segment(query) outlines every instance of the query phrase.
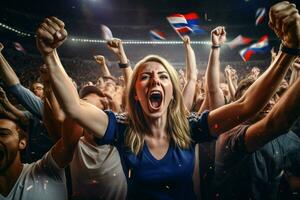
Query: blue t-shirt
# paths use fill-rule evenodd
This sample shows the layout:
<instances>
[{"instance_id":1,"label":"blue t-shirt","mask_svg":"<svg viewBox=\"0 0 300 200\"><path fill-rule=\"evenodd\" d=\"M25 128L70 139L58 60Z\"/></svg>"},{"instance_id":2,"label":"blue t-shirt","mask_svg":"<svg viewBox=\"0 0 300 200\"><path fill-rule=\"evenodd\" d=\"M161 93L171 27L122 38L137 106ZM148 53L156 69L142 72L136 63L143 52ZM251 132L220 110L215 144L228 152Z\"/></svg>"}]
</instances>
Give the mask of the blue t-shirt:
<instances>
[{"instance_id":1,"label":"blue t-shirt","mask_svg":"<svg viewBox=\"0 0 300 200\"><path fill-rule=\"evenodd\" d=\"M116 146L120 153L124 172L127 178L128 186L128 199L195 199L195 195L193 191L193 186L192 177L194 169L194 151L195 143L197 143L214 139L209 133L208 125L207 121L208 113L207 111L200 116L192 116L189 118L190 130L193 143L188 149L181 149L175 146L170 143L169 148L165 156L160 160L158 160L151 154L145 142L142 151L137 155L124 146L124 141L126 132L127 124L112 112L108 111L109 123L104 137L100 140L95 141L98 143L111 144Z\"/></svg>"}]
</instances>

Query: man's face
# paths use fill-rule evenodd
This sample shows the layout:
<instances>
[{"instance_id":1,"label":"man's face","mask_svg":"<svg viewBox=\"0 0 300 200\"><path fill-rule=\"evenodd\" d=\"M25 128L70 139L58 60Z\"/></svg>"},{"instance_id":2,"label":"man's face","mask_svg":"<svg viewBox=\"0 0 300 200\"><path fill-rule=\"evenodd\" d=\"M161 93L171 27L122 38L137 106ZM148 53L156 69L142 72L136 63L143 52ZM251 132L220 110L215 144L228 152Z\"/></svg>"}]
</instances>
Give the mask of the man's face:
<instances>
[{"instance_id":1,"label":"man's face","mask_svg":"<svg viewBox=\"0 0 300 200\"><path fill-rule=\"evenodd\" d=\"M32 86L33 92L35 95L41 98L45 95L43 93L44 91L43 92L44 86L40 83L34 83Z\"/></svg>"},{"instance_id":2,"label":"man's face","mask_svg":"<svg viewBox=\"0 0 300 200\"><path fill-rule=\"evenodd\" d=\"M21 141L19 136L18 129L15 123L10 120L2 119L0 119L0 174L6 171L12 164L15 160L17 156L19 150L21 150L20 144L20 140Z\"/></svg>"}]
</instances>

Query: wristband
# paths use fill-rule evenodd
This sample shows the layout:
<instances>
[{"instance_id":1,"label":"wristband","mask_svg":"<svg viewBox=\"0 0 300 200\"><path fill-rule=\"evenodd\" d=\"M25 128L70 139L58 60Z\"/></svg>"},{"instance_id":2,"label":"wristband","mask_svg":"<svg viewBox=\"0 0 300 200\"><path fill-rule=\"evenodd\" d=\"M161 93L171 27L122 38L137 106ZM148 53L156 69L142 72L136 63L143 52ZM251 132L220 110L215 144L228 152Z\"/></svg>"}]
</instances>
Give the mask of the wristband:
<instances>
[{"instance_id":1,"label":"wristband","mask_svg":"<svg viewBox=\"0 0 300 200\"><path fill-rule=\"evenodd\" d=\"M280 46L281 51L287 54L291 55L300 56L300 49L291 48L287 47L282 44L281 43L281 48Z\"/></svg>"},{"instance_id":2,"label":"wristband","mask_svg":"<svg viewBox=\"0 0 300 200\"><path fill-rule=\"evenodd\" d=\"M216 49L221 47L221 45L211 45L212 50L213 49Z\"/></svg>"},{"instance_id":3,"label":"wristband","mask_svg":"<svg viewBox=\"0 0 300 200\"><path fill-rule=\"evenodd\" d=\"M125 68L130 67L130 63L128 59L127 62L128 63L118 63L120 69L121 68Z\"/></svg>"}]
</instances>

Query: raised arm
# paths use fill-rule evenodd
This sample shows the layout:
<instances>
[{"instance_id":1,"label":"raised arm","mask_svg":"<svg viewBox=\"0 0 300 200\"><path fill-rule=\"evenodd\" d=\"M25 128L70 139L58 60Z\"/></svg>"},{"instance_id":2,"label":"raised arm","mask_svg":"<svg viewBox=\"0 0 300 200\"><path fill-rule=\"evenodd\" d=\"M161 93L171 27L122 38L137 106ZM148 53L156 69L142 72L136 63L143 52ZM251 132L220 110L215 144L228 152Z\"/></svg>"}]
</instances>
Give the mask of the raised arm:
<instances>
[{"instance_id":1,"label":"raised arm","mask_svg":"<svg viewBox=\"0 0 300 200\"><path fill-rule=\"evenodd\" d=\"M46 18L42 24L39 27L37 31L37 46L48 69L52 86L52 88L59 103L67 117L69 117L77 122L85 129L91 133L95 134L95 136L101 138L104 134L108 124L108 118L106 114L101 110L91 104L80 101L78 93L71 80L68 76L63 67L57 54L56 50L66 39L67 33L64 27L64 23L55 17Z\"/></svg>"},{"instance_id":2,"label":"raised arm","mask_svg":"<svg viewBox=\"0 0 300 200\"><path fill-rule=\"evenodd\" d=\"M236 89L233 82L234 71L233 71L231 66L229 65L228 64L225 68L225 76L227 84L228 84L230 96L231 96L231 100L232 98L233 100L235 95Z\"/></svg>"},{"instance_id":3,"label":"raised arm","mask_svg":"<svg viewBox=\"0 0 300 200\"><path fill-rule=\"evenodd\" d=\"M183 100L186 107L188 111L190 111L192 107L195 94L197 77L197 71L195 54L193 49L190 43L190 38L187 36L186 35L183 39L183 43L185 48L186 66L186 76L187 80L183 90Z\"/></svg>"},{"instance_id":4,"label":"raised arm","mask_svg":"<svg viewBox=\"0 0 300 200\"><path fill-rule=\"evenodd\" d=\"M212 111L208 117L208 121L211 133L218 135L232 128L253 116L264 107L269 100L274 94L285 75L289 66L293 63L297 56L288 54L280 51L275 60L271 65L249 88L243 96L239 100ZM300 18L298 11L294 5L287 2L280 2L272 7L270 10L270 26L282 40L285 46L289 48L300 49Z\"/></svg>"},{"instance_id":5,"label":"raised arm","mask_svg":"<svg viewBox=\"0 0 300 200\"><path fill-rule=\"evenodd\" d=\"M43 122L50 136L54 141L58 141L61 137L62 125L65 119L65 115L63 111L61 109L53 92L49 78L48 71L47 67L44 64L40 69L41 77L43 81L44 85L44 103L43 118Z\"/></svg>"},{"instance_id":6,"label":"raised arm","mask_svg":"<svg viewBox=\"0 0 300 200\"><path fill-rule=\"evenodd\" d=\"M12 117L9 119L16 118L18 120L20 120L25 123L28 122L28 119L24 113L13 105L11 103L8 99L5 92L1 86L0 89L0 100L1 104L2 104L7 112L13 114L9 116Z\"/></svg>"},{"instance_id":7,"label":"raised arm","mask_svg":"<svg viewBox=\"0 0 300 200\"><path fill-rule=\"evenodd\" d=\"M111 76L111 74L106 64L105 57L101 55L97 55L95 56L94 57L95 61L99 64L100 70L102 76Z\"/></svg>"},{"instance_id":8,"label":"raised arm","mask_svg":"<svg viewBox=\"0 0 300 200\"><path fill-rule=\"evenodd\" d=\"M73 157L74 151L80 138L83 134L83 129L73 120L69 118L66 118L63 124L62 129L62 136L54 146L52 151L52 155L59 167L63 168L65 167L72 161Z\"/></svg>"},{"instance_id":9,"label":"raised arm","mask_svg":"<svg viewBox=\"0 0 300 200\"><path fill-rule=\"evenodd\" d=\"M209 57L206 76L207 86L208 91L207 93L209 96L209 106L210 110L213 110L225 104L224 98L224 94L220 88L220 46L224 44L226 40L226 36L225 27L220 26L218 27L217 27L211 31L211 39L212 45Z\"/></svg>"},{"instance_id":10,"label":"raised arm","mask_svg":"<svg viewBox=\"0 0 300 200\"><path fill-rule=\"evenodd\" d=\"M127 88L127 84L128 84L131 77L132 71L132 67L131 69L130 63L127 57L121 40L117 38L115 38L107 42L107 45L110 50L115 54L119 62L119 65L123 72L124 77L125 81L125 85Z\"/></svg>"},{"instance_id":11,"label":"raised arm","mask_svg":"<svg viewBox=\"0 0 300 200\"><path fill-rule=\"evenodd\" d=\"M5 58L2 53L2 51L4 47L2 43L0 43L0 70L1 76L3 79L6 85L9 86L15 85L20 83L20 82L17 76L14 71Z\"/></svg>"},{"instance_id":12,"label":"raised arm","mask_svg":"<svg viewBox=\"0 0 300 200\"><path fill-rule=\"evenodd\" d=\"M297 78L297 80L279 100L272 109L270 113L265 117L263 119L252 125L247 129L245 136L245 145L248 152L252 152L257 150L265 144L277 137L287 132L294 122L300 115L300 109L299 105L300 99L300 78Z\"/></svg>"}]
</instances>

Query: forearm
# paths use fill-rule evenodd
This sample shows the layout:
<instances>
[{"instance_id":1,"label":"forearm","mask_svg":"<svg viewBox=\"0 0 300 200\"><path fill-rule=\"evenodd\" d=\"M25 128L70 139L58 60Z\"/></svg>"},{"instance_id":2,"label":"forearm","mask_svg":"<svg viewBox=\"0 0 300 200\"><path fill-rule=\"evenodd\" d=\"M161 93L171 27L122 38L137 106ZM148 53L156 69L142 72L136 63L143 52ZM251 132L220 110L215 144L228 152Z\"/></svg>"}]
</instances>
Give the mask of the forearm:
<instances>
[{"instance_id":1,"label":"forearm","mask_svg":"<svg viewBox=\"0 0 300 200\"><path fill-rule=\"evenodd\" d=\"M280 52L278 56L277 56L275 60L267 70L252 84L241 99L248 108L246 112L242 112L241 115L248 115L252 116L253 114L257 112L264 107L269 100L275 93L282 80L285 76L289 66L295 60L296 56L288 55L284 53Z\"/></svg>"},{"instance_id":2,"label":"forearm","mask_svg":"<svg viewBox=\"0 0 300 200\"><path fill-rule=\"evenodd\" d=\"M196 60L194 51L190 45L188 47L187 45L185 49L186 57L186 69L187 81L184 87L183 92L183 97L184 103L188 111L190 111L191 107L192 107L195 94L197 77Z\"/></svg>"},{"instance_id":3,"label":"forearm","mask_svg":"<svg viewBox=\"0 0 300 200\"><path fill-rule=\"evenodd\" d=\"M256 150L275 138L287 132L294 122L300 115L300 109L299 105L300 99L300 77L297 80L280 99L275 105L269 114L263 119L252 126L248 128L245 138L245 143L248 151L252 152Z\"/></svg>"},{"instance_id":4,"label":"forearm","mask_svg":"<svg viewBox=\"0 0 300 200\"><path fill-rule=\"evenodd\" d=\"M99 64L101 74L103 75L101 76L111 76L111 74L106 64L104 62L103 64Z\"/></svg>"},{"instance_id":5,"label":"forearm","mask_svg":"<svg viewBox=\"0 0 300 200\"><path fill-rule=\"evenodd\" d=\"M65 120L65 115L60 106L56 98L52 89L51 85L49 85L49 89L48 87L46 91L45 89L45 102L47 102L47 105L52 111L53 118L61 123Z\"/></svg>"},{"instance_id":6,"label":"forearm","mask_svg":"<svg viewBox=\"0 0 300 200\"><path fill-rule=\"evenodd\" d=\"M300 70L294 69L293 67L292 71L289 83L289 85L292 85L297 79L300 75Z\"/></svg>"},{"instance_id":7,"label":"forearm","mask_svg":"<svg viewBox=\"0 0 300 200\"><path fill-rule=\"evenodd\" d=\"M219 60L220 54L220 48L213 48L210 53L209 58L207 69L207 74L206 78L209 98L210 111L217 108L225 104L224 100L224 96L223 93L220 88L220 58Z\"/></svg>"},{"instance_id":8,"label":"forearm","mask_svg":"<svg viewBox=\"0 0 300 200\"><path fill-rule=\"evenodd\" d=\"M57 53L56 50L48 55L43 57L45 63L48 68L50 76L50 80L52 85L52 88L59 103L62 107L63 111L74 117L76 116L76 110L80 107L79 98L77 91L74 86L64 69L61 63Z\"/></svg>"},{"instance_id":9,"label":"forearm","mask_svg":"<svg viewBox=\"0 0 300 200\"><path fill-rule=\"evenodd\" d=\"M126 88L127 86L128 85L131 78L131 76L133 71L130 64L128 59L124 51L123 53L120 54L122 55L118 55L118 59L120 64L129 64L129 66L125 68L122 68L122 71L124 78Z\"/></svg>"},{"instance_id":10,"label":"forearm","mask_svg":"<svg viewBox=\"0 0 300 200\"><path fill-rule=\"evenodd\" d=\"M25 119L26 117L24 113L23 111L22 113L22 111L18 109L7 100L4 102L3 103L4 107L17 118L20 119Z\"/></svg>"},{"instance_id":11,"label":"forearm","mask_svg":"<svg viewBox=\"0 0 300 200\"><path fill-rule=\"evenodd\" d=\"M2 114L9 119L15 121L19 120L19 118L17 117L12 113L8 111L3 108L2 107L1 110L0 114ZM0 105L1 108L2 106L3 105Z\"/></svg>"},{"instance_id":12,"label":"forearm","mask_svg":"<svg viewBox=\"0 0 300 200\"><path fill-rule=\"evenodd\" d=\"M233 82L231 78L230 77L226 77L227 83L228 85L231 98L232 99L234 99L236 90L233 84Z\"/></svg>"},{"instance_id":13,"label":"forearm","mask_svg":"<svg viewBox=\"0 0 300 200\"><path fill-rule=\"evenodd\" d=\"M21 83L20 82L17 76L7 61L4 57L2 53L0 53L0 68L1 76L3 79L6 85L10 86L15 85L19 83Z\"/></svg>"}]
</instances>

